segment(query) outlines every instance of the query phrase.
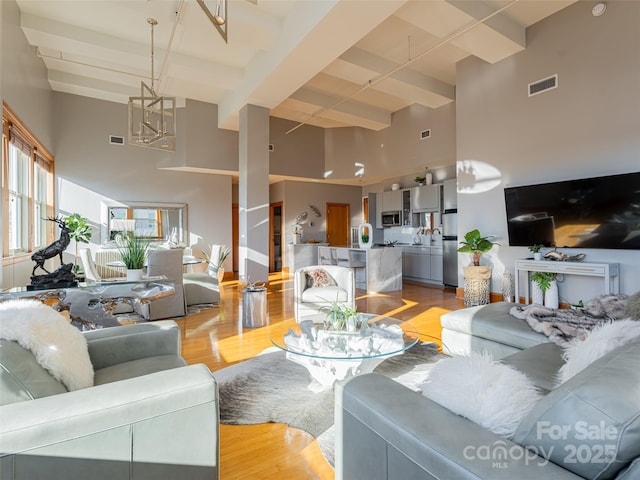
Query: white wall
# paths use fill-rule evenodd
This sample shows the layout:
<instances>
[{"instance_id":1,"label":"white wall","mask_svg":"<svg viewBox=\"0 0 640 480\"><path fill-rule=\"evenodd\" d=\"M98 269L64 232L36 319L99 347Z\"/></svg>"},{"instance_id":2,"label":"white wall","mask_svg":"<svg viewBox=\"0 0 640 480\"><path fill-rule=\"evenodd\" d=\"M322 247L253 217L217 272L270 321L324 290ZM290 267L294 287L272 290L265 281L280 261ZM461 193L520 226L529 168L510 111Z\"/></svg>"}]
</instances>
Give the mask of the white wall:
<instances>
[{"instance_id":1,"label":"white wall","mask_svg":"<svg viewBox=\"0 0 640 480\"><path fill-rule=\"evenodd\" d=\"M513 272L515 260L529 256L526 247L509 247L503 187L639 171L640 131L640 56L637 49L640 44L640 2L610 1L605 15L596 18L591 15L591 2L579 2L527 29L527 50L493 65L472 57L460 62L457 71L457 134L459 234L478 227L484 235L495 235L502 246L494 248L486 258L494 265L492 291L500 293L500 277L505 270ZM640 290L640 252L627 250L574 249L587 254L585 261L600 262L619 262L621 266L621 289L624 294ZM574 302L601 294L602 287L597 280L571 277L560 286L561 300ZM528 99L527 84L557 73L559 77L557 89ZM460 254L460 269L469 262L468 255Z\"/></svg>"}]
</instances>

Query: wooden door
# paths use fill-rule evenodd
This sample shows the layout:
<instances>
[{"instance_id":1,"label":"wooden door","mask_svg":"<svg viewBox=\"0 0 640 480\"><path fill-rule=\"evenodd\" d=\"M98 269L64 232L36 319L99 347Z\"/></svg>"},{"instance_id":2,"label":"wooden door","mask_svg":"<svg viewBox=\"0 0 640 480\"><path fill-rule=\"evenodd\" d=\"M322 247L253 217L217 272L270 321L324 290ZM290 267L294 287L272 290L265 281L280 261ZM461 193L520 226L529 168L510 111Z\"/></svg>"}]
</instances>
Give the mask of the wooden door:
<instances>
[{"instance_id":1,"label":"wooden door","mask_svg":"<svg viewBox=\"0 0 640 480\"><path fill-rule=\"evenodd\" d=\"M232 267L234 272L239 272L239 203L232 203L232 241L233 245L232 252Z\"/></svg>"},{"instance_id":2,"label":"wooden door","mask_svg":"<svg viewBox=\"0 0 640 480\"><path fill-rule=\"evenodd\" d=\"M369 210L368 205L369 207L369 201L368 197L363 197L363 223L370 223L369 220L368 216Z\"/></svg>"},{"instance_id":3,"label":"wooden door","mask_svg":"<svg viewBox=\"0 0 640 480\"><path fill-rule=\"evenodd\" d=\"M270 204L270 212L269 227L270 231L269 254L269 272L280 272L282 268L283 253L282 249L283 231L283 217L282 212L283 206L283 202L278 202Z\"/></svg>"},{"instance_id":4,"label":"wooden door","mask_svg":"<svg viewBox=\"0 0 640 480\"><path fill-rule=\"evenodd\" d=\"M350 205L348 204L326 203L326 228L327 242L333 246L343 246L348 247L350 243Z\"/></svg>"}]
</instances>

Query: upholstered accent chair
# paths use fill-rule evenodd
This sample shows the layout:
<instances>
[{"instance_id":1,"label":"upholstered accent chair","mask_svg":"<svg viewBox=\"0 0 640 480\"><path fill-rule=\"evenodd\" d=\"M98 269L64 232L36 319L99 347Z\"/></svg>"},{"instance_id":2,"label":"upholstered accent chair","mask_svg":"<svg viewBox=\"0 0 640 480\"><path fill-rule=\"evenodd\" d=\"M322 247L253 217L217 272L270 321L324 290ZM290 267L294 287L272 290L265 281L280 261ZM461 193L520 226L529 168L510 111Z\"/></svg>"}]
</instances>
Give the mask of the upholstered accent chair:
<instances>
[{"instance_id":1,"label":"upholstered accent chair","mask_svg":"<svg viewBox=\"0 0 640 480\"><path fill-rule=\"evenodd\" d=\"M184 274L183 279L186 302L188 306L202 304L215 304L220 302L220 289L218 275L218 270L219 266L217 264L222 246L213 244L210 256L210 261L205 272L196 272Z\"/></svg>"},{"instance_id":2,"label":"upholstered accent chair","mask_svg":"<svg viewBox=\"0 0 640 480\"><path fill-rule=\"evenodd\" d=\"M147 269L147 276L151 277L161 275L166 276L168 280L174 283L175 292L174 295L156 300L144 306L143 311L143 315L146 319L151 320L163 319L183 316L186 315L186 306L183 282L183 253L182 249L161 249L150 251L148 256Z\"/></svg>"},{"instance_id":3,"label":"upholstered accent chair","mask_svg":"<svg viewBox=\"0 0 640 480\"><path fill-rule=\"evenodd\" d=\"M317 265L300 268L294 272L294 312L296 321L299 322L306 317L319 314L326 307L335 302L341 303L355 309L355 282L353 269L334 265ZM328 282L313 282L318 270L325 272L328 278ZM328 283L322 286L317 283Z\"/></svg>"},{"instance_id":4,"label":"upholstered accent chair","mask_svg":"<svg viewBox=\"0 0 640 480\"><path fill-rule=\"evenodd\" d=\"M84 332L94 373L93 386L70 390L42 367L33 353L15 341L0 339L0 476L3 480L60 479L124 480L137 479L218 479L219 458L219 424L217 384L205 364L188 365L180 353L180 330L174 321L149 322Z\"/></svg>"}]
</instances>

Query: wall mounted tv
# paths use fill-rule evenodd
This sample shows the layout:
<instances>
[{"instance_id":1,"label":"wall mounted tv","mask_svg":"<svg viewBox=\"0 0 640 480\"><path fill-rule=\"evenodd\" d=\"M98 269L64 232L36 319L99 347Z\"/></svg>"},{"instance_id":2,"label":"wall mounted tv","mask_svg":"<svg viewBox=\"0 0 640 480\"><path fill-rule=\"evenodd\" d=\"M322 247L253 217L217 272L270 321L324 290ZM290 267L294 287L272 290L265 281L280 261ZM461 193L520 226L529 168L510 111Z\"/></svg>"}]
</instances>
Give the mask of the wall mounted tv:
<instances>
[{"instance_id":1,"label":"wall mounted tv","mask_svg":"<svg viewBox=\"0 0 640 480\"><path fill-rule=\"evenodd\" d=\"M616 249L640 249L640 172L634 173L504 188L507 217L509 242L510 246L529 246L535 244L543 244L548 247L562 247Z\"/></svg>"}]
</instances>

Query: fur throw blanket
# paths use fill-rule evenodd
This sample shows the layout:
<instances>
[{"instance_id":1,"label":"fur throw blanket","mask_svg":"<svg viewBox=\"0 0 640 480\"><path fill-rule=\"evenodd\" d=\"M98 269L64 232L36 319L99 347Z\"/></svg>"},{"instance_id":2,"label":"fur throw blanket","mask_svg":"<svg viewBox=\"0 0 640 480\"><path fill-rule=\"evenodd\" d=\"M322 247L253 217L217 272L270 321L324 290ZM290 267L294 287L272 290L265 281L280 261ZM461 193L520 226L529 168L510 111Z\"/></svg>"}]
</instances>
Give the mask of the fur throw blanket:
<instances>
[{"instance_id":1,"label":"fur throw blanket","mask_svg":"<svg viewBox=\"0 0 640 480\"><path fill-rule=\"evenodd\" d=\"M516 306L511 308L509 314L517 318L525 320L534 331L544 334L554 343L561 346L567 346L575 338L584 340L590 331L597 326L609 322L625 318L625 312L628 296L623 294L611 294L596 297L590 300L582 309L552 309L536 304L525 306Z\"/></svg>"},{"instance_id":2,"label":"fur throw blanket","mask_svg":"<svg viewBox=\"0 0 640 480\"><path fill-rule=\"evenodd\" d=\"M24 348L31 351L42 368L48 370L50 374L70 391L93 386L94 380L94 370L89 356L87 341L83 334L69 323L60 313L36 300L10 300L0 303L0 338L16 342Z\"/></svg>"}]
</instances>

